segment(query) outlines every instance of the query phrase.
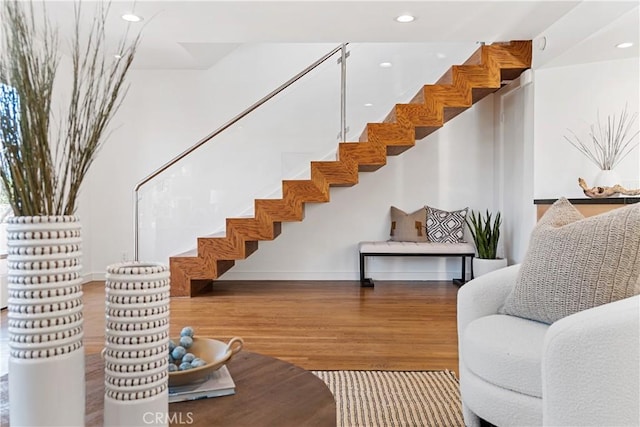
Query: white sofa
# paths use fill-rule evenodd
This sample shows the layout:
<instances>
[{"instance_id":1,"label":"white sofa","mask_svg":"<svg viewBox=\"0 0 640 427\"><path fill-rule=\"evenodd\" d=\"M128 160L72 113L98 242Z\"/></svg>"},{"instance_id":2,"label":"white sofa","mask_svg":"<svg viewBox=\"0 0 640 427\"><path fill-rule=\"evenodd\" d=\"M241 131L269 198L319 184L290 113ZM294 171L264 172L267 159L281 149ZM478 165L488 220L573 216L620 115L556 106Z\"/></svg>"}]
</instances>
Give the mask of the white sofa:
<instances>
[{"instance_id":1,"label":"white sofa","mask_svg":"<svg viewBox=\"0 0 640 427\"><path fill-rule=\"evenodd\" d=\"M519 264L474 279L462 287L458 294L458 322L460 387L465 425L479 427L481 418L497 426L640 426L640 295L579 312L561 319L550 325L498 313L516 280Z\"/></svg>"}]
</instances>

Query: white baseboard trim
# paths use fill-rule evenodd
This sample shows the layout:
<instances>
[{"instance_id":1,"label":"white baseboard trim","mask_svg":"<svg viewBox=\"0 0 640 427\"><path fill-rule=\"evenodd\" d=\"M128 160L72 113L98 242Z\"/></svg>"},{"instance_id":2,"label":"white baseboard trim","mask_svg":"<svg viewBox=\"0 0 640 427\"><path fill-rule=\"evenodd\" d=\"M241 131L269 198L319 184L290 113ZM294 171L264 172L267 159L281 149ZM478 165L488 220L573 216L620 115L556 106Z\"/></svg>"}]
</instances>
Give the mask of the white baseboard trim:
<instances>
[{"instance_id":1,"label":"white baseboard trim","mask_svg":"<svg viewBox=\"0 0 640 427\"><path fill-rule=\"evenodd\" d=\"M104 272L100 273L85 273L82 277L82 283L85 284L94 281L105 281L106 274L107 273Z\"/></svg>"},{"instance_id":2,"label":"white baseboard trim","mask_svg":"<svg viewBox=\"0 0 640 427\"><path fill-rule=\"evenodd\" d=\"M218 280L245 281L276 280L286 281L288 280L299 281L359 281L359 272L239 272L229 271ZM367 271L367 276L375 280L420 281L449 281L460 276L460 270L455 271L427 272L409 272ZM106 272L95 272L83 274L83 284L95 281L105 281Z\"/></svg>"},{"instance_id":3,"label":"white baseboard trim","mask_svg":"<svg viewBox=\"0 0 640 427\"><path fill-rule=\"evenodd\" d=\"M239 272L229 271L222 276L219 280L292 280L327 281L336 280L359 281L359 272ZM424 281L429 280L451 280L455 277L459 279L460 271L444 272L385 272L367 271L367 276L377 280L420 280Z\"/></svg>"}]
</instances>

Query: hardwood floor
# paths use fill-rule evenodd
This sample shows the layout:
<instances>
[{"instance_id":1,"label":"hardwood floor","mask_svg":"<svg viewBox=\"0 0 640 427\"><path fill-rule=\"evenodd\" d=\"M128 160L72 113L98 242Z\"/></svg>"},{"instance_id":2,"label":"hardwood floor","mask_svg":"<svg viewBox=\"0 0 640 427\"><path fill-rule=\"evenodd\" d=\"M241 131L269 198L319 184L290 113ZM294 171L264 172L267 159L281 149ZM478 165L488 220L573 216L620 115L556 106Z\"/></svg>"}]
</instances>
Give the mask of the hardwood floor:
<instances>
[{"instance_id":1,"label":"hardwood floor","mask_svg":"<svg viewBox=\"0 0 640 427\"><path fill-rule=\"evenodd\" d=\"M361 288L358 281L267 281L261 282L217 281L210 292L194 298L171 298L171 336L178 336L182 326L193 326L197 335L210 337L225 341L234 336L243 337L246 350L276 357L310 370L358 369L365 370L434 370L447 369L457 372L456 297L458 288L449 282L399 281L376 282L375 288ZM87 354L100 352L104 344L104 282L93 282L84 286L85 345ZM1 315L0 340L0 375L7 372L8 350L7 310L3 310Z\"/></svg>"}]
</instances>

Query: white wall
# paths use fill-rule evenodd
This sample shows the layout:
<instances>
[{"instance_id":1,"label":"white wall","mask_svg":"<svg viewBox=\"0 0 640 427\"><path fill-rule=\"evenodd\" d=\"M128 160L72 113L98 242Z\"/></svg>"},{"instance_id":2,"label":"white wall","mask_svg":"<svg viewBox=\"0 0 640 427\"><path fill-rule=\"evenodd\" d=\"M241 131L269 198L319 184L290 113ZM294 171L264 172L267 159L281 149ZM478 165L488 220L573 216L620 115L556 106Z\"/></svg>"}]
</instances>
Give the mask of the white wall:
<instances>
[{"instance_id":1,"label":"white wall","mask_svg":"<svg viewBox=\"0 0 640 427\"><path fill-rule=\"evenodd\" d=\"M133 227L133 190L138 182L168 160L192 145L327 52L333 45L276 44L265 46L257 44L242 46L220 61L215 68L209 71L162 70L158 71L133 70L129 76L130 88L124 103L112 123L112 132L93 165L82 193L80 214L83 220L83 234L85 243L92 256L85 266L85 273L99 280L109 264L133 257L134 238Z\"/></svg>"},{"instance_id":2,"label":"white wall","mask_svg":"<svg viewBox=\"0 0 640 427\"><path fill-rule=\"evenodd\" d=\"M612 114L619 116L626 102L630 114L639 111L640 87L638 58L624 60L599 62L580 65L552 68L536 69L534 78L535 96L534 162L535 166L534 190L535 198L585 197L577 183L578 177L583 177L590 186L598 169L564 139L563 135L568 135L568 129L586 137L590 125L597 123L597 114L599 110L601 120ZM640 188L640 154L637 148L616 169L621 177L621 184L633 188ZM634 127L638 130L638 120Z\"/></svg>"},{"instance_id":3,"label":"white wall","mask_svg":"<svg viewBox=\"0 0 640 427\"><path fill-rule=\"evenodd\" d=\"M88 185L82 190L83 206L89 205L82 216L84 225L86 216L90 218L90 229L83 228L85 246L90 245L92 256L88 269L95 279L100 279L107 266L113 263L133 258L133 190L137 182L164 162L209 132L209 128L200 119L205 113L199 93L199 72L161 71L157 72L132 73L130 90L123 106L113 121L114 130L99 154L90 171ZM184 99L190 99L189 109L184 108Z\"/></svg>"},{"instance_id":4,"label":"white wall","mask_svg":"<svg viewBox=\"0 0 640 427\"><path fill-rule=\"evenodd\" d=\"M513 105L502 95L487 98L399 157L389 159L389 164L375 173L360 173L360 184L353 188L333 188L331 204L307 205L304 223L283 224L283 234L272 242L260 242L261 249L245 261L238 261L225 279L357 279L357 241L387 239L390 204L410 212L426 203L444 209L462 208L504 210L503 253L512 263L522 261L533 221L531 198L582 197L576 182L578 175L590 179L597 170L562 138L566 128L576 129L594 119L599 107L602 114L618 112L627 101L631 112L638 111L638 66L637 59L535 70L533 85L520 89L524 98ZM327 45L245 45L209 71L133 71L127 100L115 120L114 132L96 161L82 195L79 213L83 219L85 247L85 272L90 278L101 279L107 265L133 256L133 188L138 181L168 159L194 143L331 48ZM373 277L381 279L449 279L458 272L459 262L427 259L374 259L369 260L369 269ZM620 166L624 184L638 187L640 156L637 151ZM524 113L523 126L507 130L491 126L503 112L514 120ZM505 149L506 139L512 135L523 135L519 145ZM507 175L517 171L515 165L523 165L522 183ZM275 64L272 57L284 59Z\"/></svg>"},{"instance_id":5,"label":"white wall","mask_svg":"<svg viewBox=\"0 0 640 427\"><path fill-rule=\"evenodd\" d=\"M498 256L507 258L509 264L521 262L524 258L528 245L530 233L536 222L535 207L533 203L533 153L534 149L533 132L534 122L533 111L533 87L528 80L531 72L527 72L518 79L495 94L496 161L495 188L496 209L502 213L502 224Z\"/></svg>"},{"instance_id":6,"label":"white wall","mask_svg":"<svg viewBox=\"0 0 640 427\"><path fill-rule=\"evenodd\" d=\"M475 209L492 209L493 185L493 102L490 96L463 113L398 157L389 157L387 165L373 173L360 173L360 183L351 188L332 188L330 204L307 205L305 220L301 223L283 224L283 233L275 241L259 243L261 249L244 261L237 262L234 268L224 275L224 279L243 279L354 280L358 278L358 254L357 245L359 241L388 239L390 222L389 209L391 204L410 213L425 204L447 210L466 208ZM435 280L450 279L460 274L460 259L443 260L422 258L368 258L367 273L376 279Z\"/></svg>"},{"instance_id":7,"label":"white wall","mask_svg":"<svg viewBox=\"0 0 640 427\"><path fill-rule=\"evenodd\" d=\"M90 226L85 229L85 242L90 245L91 260L87 270L96 279L100 279L107 265L133 256L133 188L138 181L168 159L191 145L333 47L326 45L245 45L218 63L214 69L207 71L134 71L131 76L131 88L123 107L114 120L114 131L91 170L88 185L83 193L83 206L88 206ZM363 239L386 239L388 231L388 211L391 204L409 211L427 203L446 210L468 206L474 209L492 208L493 156L493 127L487 124L493 121L492 101L489 97L398 158L391 158L388 166L373 174L361 174L361 184L352 189L332 189L332 202L328 205L308 206L306 220L301 224L285 224L283 235L274 241L261 243L263 249L235 267L225 278L332 278L353 279L357 277L356 243ZM371 268L378 278L445 278L458 271L459 262L404 260L373 260Z\"/></svg>"},{"instance_id":8,"label":"white wall","mask_svg":"<svg viewBox=\"0 0 640 427\"><path fill-rule=\"evenodd\" d=\"M496 94L496 135L497 175L496 188L497 206L503 212L502 249L510 264L521 262L525 256L531 230L535 227L536 217L533 199L565 197L585 197L577 182L578 177L584 177L589 185L599 170L563 138L569 128L586 136L590 124L595 123L598 109L602 118L614 113L618 115L627 102L630 114L639 111L638 58L608 62L598 62L572 66L543 68L533 71L533 84L524 85L514 90L502 90ZM621 175L621 184L631 188L640 188L640 154L636 148L617 170Z\"/></svg>"}]
</instances>

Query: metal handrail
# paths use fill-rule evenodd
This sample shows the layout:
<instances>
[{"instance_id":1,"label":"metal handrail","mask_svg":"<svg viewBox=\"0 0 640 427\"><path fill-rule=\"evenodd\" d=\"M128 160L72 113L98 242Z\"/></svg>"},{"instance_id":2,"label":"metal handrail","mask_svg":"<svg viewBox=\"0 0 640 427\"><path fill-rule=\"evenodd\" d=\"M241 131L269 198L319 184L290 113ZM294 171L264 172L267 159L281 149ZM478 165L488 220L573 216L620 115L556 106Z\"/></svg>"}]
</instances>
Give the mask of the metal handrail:
<instances>
[{"instance_id":1,"label":"metal handrail","mask_svg":"<svg viewBox=\"0 0 640 427\"><path fill-rule=\"evenodd\" d=\"M141 187L196 150L261 106L326 61L338 52L342 50L343 81L346 55L346 47L349 43L343 43L320 58L303 70L239 114L224 124L216 130L160 167L137 183L134 189L134 260L138 261L139 255L139 224L138 217L139 211L138 192ZM341 112L341 124L342 136L343 142L345 137L345 113Z\"/></svg>"}]
</instances>

